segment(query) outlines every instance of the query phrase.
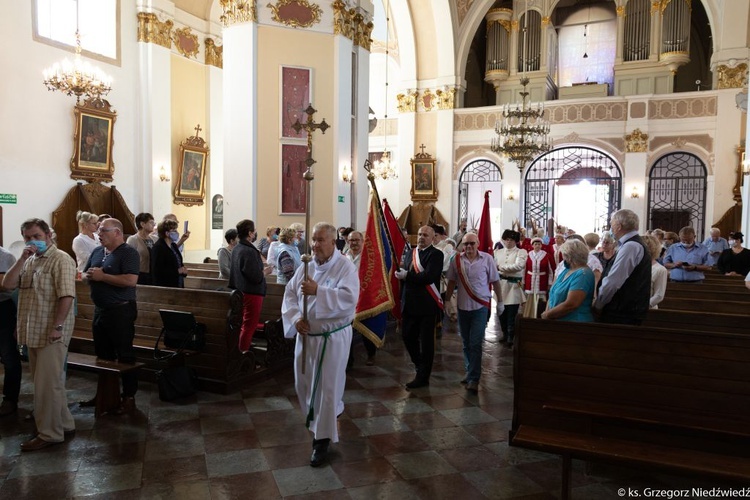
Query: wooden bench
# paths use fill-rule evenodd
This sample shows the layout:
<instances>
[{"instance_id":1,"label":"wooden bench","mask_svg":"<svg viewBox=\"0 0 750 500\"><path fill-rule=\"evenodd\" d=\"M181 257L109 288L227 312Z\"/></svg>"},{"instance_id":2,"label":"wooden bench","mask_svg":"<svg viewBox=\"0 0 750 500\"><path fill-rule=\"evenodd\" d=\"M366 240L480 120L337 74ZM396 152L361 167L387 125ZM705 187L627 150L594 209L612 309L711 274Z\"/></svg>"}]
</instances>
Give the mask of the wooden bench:
<instances>
[{"instance_id":1,"label":"wooden bench","mask_svg":"<svg viewBox=\"0 0 750 500\"><path fill-rule=\"evenodd\" d=\"M85 354L77 352L68 352L67 361L68 366L98 373L98 380L95 410L95 418L118 409L121 401L120 396L120 375L126 372L141 369L145 364L137 362L133 364L122 363L115 361L100 360L94 355Z\"/></svg>"},{"instance_id":2,"label":"wooden bench","mask_svg":"<svg viewBox=\"0 0 750 500\"><path fill-rule=\"evenodd\" d=\"M162 327L159 309L165 309L192 312L197 322L206 324L206 346L199 355L187 356L184 362L196 370L200 389L224 393L230 392L239 388L249 381L265 377L268 367L284 367L284 360L275 359L271 354L264 356L263 363L259 362L255 352L242 353L239 349L239 335L242 318L242 296L241 292L169 288L138 285L137 290L138 313L134 343L137 361L145 364L143 371L147 378L155 379L154 373L165 366L154 358L154 347ZM70 347L71 352L94 354L91 326L94 310L87 284L77 282L77 313L75 327ZM275 302L269 301L262 312L268 320L265 333L272 344L283 341L283 333L280 322L273 322L270 318L280 319L280 306L274 312ZM291 355L285 359L291 367Z\"/></svg>"},{"instance_id":3,"label":"wooden bench","mask_svg":"<svg viewBox=\"0 0 750 500\"><path fill-rule=\"evenodd\" d=\"M701 285L696 284L692 286L668 287L665 293L665 298L673 298L692 299L716 301L729 302L737 302L750 303L750 293L746 293L748 289L727 290L725 287L723 291L705 291L701 289Z\"/></svg>"},{"instance_id":4,"label":"wooden bench","mask_svg":"<svg viewBox=\"0 0 750 500\"><path fill-rule=\"evenodd\" d=\"M228 285L228 280L215 277L196 277L189 275L184 279L185 288L193 289L212 290L229 290Z\"/></svg>"},{"instance_id":5,"label":"wooden bench","mask_svg":"<svg viewBox=\"0 0 750 500\"><path fill-rule=\"evenodd\" d=\"M274 283L267 283L266 295L264 299L258 326L253 337L253 349L267 368L274 368L279 362L283 362L294 357L295 339L286 339L283 335L283 324L280 317L280 313L285 289L285 285Z\"/></svg>"},{"instance_id":6,"label":"wooden bench","mask_svg":"<svg viewBox=\"0 0 750 500\"><path fill-rule=\"evenodd\" d=\"M187 267L187 273L188 277L207 278L219 278L219 269L214 270L208 269L197 269Z\"/></svg>"},{"instance_id":7,"label":"wooden bench","mask_svg":"<svg viewBox=\"0 0 750 500\"><path fill-rule=\"evenodd\" d=\"M684 311L659 308L649 310L646 318L641 326L682 330L744 334L750 334L747 324L748 316L740 314L723 314L701 311Z\"/></svg>"},{"instance_id":8,"label":"wooden bench","mask_svg":"<svg viewBox=\"0 0 750 500\"><path fill-rule=\"evenodd\" d=\"M665 298L659 305L659 309L667 309L685 311L708 311L721 314L740 314L747 311L749 305L747 301L743 300L732 301L728 300L715 300L695 298L689 298L665 294Z\"/></svg>"},{"instance_id":9,"label":"wooden bench","mask_svg":"<svg viewBox=\"0 0 750 500\"><path fill-rule=\"evenodd\" d=\"M750 480L750 430L747 413L750 399L750 336L724 333L682 331L656 328L538 320L519 317L514 355L514 412L509 441L511 445L563 455L562 495L568 499L570 492L570 466L572 458L609 462L632 467L642 466L702 478L714 478L732 482Z\"/></svg>"}]
</instances>

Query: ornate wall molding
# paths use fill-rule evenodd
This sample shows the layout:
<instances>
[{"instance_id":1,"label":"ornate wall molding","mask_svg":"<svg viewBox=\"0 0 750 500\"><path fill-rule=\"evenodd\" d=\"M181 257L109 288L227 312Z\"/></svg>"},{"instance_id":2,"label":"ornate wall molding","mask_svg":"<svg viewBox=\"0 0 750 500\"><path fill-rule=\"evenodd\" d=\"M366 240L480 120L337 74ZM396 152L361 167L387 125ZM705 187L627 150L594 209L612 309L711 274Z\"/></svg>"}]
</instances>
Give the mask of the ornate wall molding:
<instances>
[{"instance_id":1,"label":"ornate wall molding","mask_svg":"<svg viewBox=\"0 0 750 500\"><path fill-rule=\"evenodd\" d=\"M205 64L214 66L218 68L223 68L223 46L216 45L215 41L211 38L206 38L204 44L205 42Z\"/></svg>"},{"instance_id":2,"label":"ornate wall molding","mask_svg":"<svg viewBox=\"0 0 750 500\"><path fill-rule=\"evenodd\" d=\"M137 12L138 24L138 33L137 38L139 42L152 43L159 45L166 48L171 49L172 40L171 35L171 31L174 25L173 21L167 20L163 22L159 21L155 13Z\"/></svg>"},{"instance_id":3,"label":"ornate wall molding","mask_svg":"<svg viewBox=\"0 0 750 500\"><path fill-rule=\"evenodd\" d=\"M374 24L361 14L355 14L355 31L353 41L355 46L359 46L367 50L371 50L372 39L371 36L374 26Z\"/></svg>"},{"instance_id":4,"label":"ornate wall molding","mask_svg":"<svg viewBox=\"0 0 750 500\"><path fill-rule=\"evenodd\" d=\"M412 89L408 89L405 93L401 93L396 96L398 102L397 106L399 112L403 113L410 112L416 112L416 108L417 98L419 96L419 92Z\"/></svg>"},{"instance_id":5,"label":"ornate wall molding","mask_svg":"<svg viewBox=\"0 0 750 500\"><path fill-rule=\"evenodd\" d=\"M695 145L704 151L710 154L714 153L714 142L713 137L708 134L695 134L697 135L662 136L656 137L651 140L649 144L649 150L653 152L665 146L669 145L675 150L680 150L684 148L689 144Z\"/></svg>"},{"instance_id":6,"label":"ornate wall molding","mask_svg":"<svg viewBox=\"0 0 750 500\"><path fill-rule=\"evenodd\" d=\"M625 152L635 152L639 153L643 152L647 152L648 146L648 134L643 133L638 127L632 133L625 136Z\"/></svg>"},{"instance_id":7,"label":"ornate wall molding","mask_svg":"<svg viewBox=\"0 0 750 500\"><path fill-rule=\"evenodd\" d=\"M331 4L334 12L334 35L341 35L353 41L356 31L354 20L356 13L356 9L352 8L347 8L347 5L341 0L336 0Z\"/></svg>"},{"instance_id":8,"label":"ornate wall molding","mask_svg":"<svg viewBox=\"0 0 750 500\"><path fill-rule=\"evenodd\" d=\"M748 83L748 65L744 62L732 67L722 64L717 66L718 80L718 89L741 88L747 87Z\"/></svg>"},{"instance_id":9,"label":"ornate wall molding","mask_svg":"<svg viewBox=\"0 0 750 500\"><path fill-rule=\"evenodd\" d=\"M267 6L272 12L272 20L278 23L295 28L308 28L320 22L322 13L320 6L307 0L277 0L276 4L268 3Z\"/></svg>"},{"instance_id":10,"label":"ornate wall molding","mask_svg":"<svg viewBox=\"0 0 750 500\"><path fill-rule=\"evenodd\" d=\"M443 110L454 109L455 105L455 100L456 88L454 87L447 86L442 89L437 89L435 93L437 97L437 105L438 109Z\"/></svg>"},{"instance_id":11,"label":"ornate wall molding","mask_svg":"<svg viewBox=\"0 0 750 500\"><path fill-rule=\"evenodd\" d=\"M463 22L474 1L475 0L455 0L458 24L460 26Z\"/></svg>"},{"instance_id":12,"label":"ornate wall molding","mask_svg":"<svg viewBox=\"0 0 750 500\"><path fill-rule=\"evenodd\" d=\"M236 24L248 22L253 22L257 21L257 13L255 0L218 0L222 9L222 14L219 21L226 27Z\"/></svg>"},{"instance_id":13,"label":"ornate wall molding","mask_svg":"<svg viewBox=\"0 0 750 500\"><path fill-rule=\"evenodd\" d=\"M717 116L717 100L715 96L709 96L705 97L697 97L670 99L652 100L648 102L648 119L676 119L691 118L713 116Z\"/></svg>"},{"instance_id":14,"label":"ornate wall molding","mask_svg":"<svg viewBox=\"0 0 750 500\"><path fill-rule=\"evenodd\" d=\"M198 55L200 44L199 46L198 36L193 33L190 27L184 27L174 31L171 37L178 51L184 56L188 58L194 57Z\"/></svg>"},{"instance_id":15,"label":"ornate wall molding","mask_svg":"<svg viewBox=\"0 0 750 500\"><path fill-rule=\"evenodd\" d=\"M418 109L428 112L432 111L436 107L437 103L437 96L429 89L423 89L418 100Z\"/></svg>"}]
</instances>

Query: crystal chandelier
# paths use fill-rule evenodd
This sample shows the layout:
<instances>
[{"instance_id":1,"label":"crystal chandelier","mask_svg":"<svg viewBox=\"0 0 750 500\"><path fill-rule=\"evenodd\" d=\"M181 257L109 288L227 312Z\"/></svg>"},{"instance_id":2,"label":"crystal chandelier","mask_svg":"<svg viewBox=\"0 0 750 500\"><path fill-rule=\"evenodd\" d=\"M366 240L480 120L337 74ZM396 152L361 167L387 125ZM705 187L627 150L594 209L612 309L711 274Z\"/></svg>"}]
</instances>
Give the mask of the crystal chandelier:
<instances>
[{"instance_id":1,"label":"crystal chandelier","mask_svg":"<svg viewBox=\"0 0 750 500\"><path fill-rule=\"evenodd\" d=\"M229 26L233 24L247 22L255 20L255 5L254 0L220 0L220 4L222 9L222 14L220 17L220 22L225 26Z\"/></svg>"},{"instance_id":2,"label":"crystal chandelier","mask_svg":"<svg viewBox=\"0 0 750 500\"><path fill-rule=\"evenodd\" d=\"M497 136L492 140L491 151L503 154L518 164L519 168L522 172L526 165L534 158L549 151L551 146L549 136L550 126L545 117L545 110L542 103L533 108L529 104L528 100L529 94L527 87L530 80L524 76L520 81L524 89L519 93L522 97L522 104L514 106L506 105L502 112L502 122L496 122L495 129Z\"/></svg>"},{"instance_id":3,"label":"crystal chandelier","mask_svg":"<svg viewBox=\"0 0 750 500\"><path fill-rule=\"evenodd\" d=\"M79 104L82 95L91 98L97 99L108 94L111 89L111 78L101 70L88 62L83 60L81 54L82 50L78 23L78 2L76 2L76 46L74 58L72 62L66 58L61 62L55 64L43 72L44 78L43 82L49 91L60 91L69 96L75 95Z\"/></svg>"},{"instance_id":4,"label":"crystal chandelier","mask_svg":"<svg viewBox=\"0 0 750 500\"><path fill-rule=\"evenodd\" d=\"M376 161L372 169L372 173L377 177L379 177L384 180L397 179L398 175L395 165L391 160L391 152L384 150L380 159Z\"/></svg>"},{"instance_id":5,"label":"crystal chandelier","mask_svg":"<svg viewBox=\"0 0 750 500\"><path fill-rule=\"evenodd\" d=\"M389 2L386 1L384 6L385 10L386 24L385 57L385 92L383 130L383 137L384 149L380 159L376 161L372 169L372 174L384 180L398 179L398 172L396 168L395 162L392 161L391 154L387 149L388 90L389 84L388 77L389 37Z\"/></svg>"}]
</instances>

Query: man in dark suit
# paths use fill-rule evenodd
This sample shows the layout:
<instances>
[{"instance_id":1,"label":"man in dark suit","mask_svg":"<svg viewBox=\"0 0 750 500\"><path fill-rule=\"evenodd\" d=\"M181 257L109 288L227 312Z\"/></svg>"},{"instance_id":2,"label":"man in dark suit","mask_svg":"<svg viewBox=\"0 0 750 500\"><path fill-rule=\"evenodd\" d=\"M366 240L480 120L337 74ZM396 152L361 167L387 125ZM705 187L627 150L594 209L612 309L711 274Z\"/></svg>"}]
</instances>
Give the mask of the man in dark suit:
<instances>
[{"instance_id":1,"label":"man in dark suit","mask_svg":"<svg viewBox=\"0 0 750 500\"><path fill-rule=\"evenodd\" d=\"M443 306L439 290L439 286L443 265L443 253L432 245L436 233L430 226L422 226L418 233L418 246L406 254L400 270L396 274L397 278L403 281L402 294L403 340L416 370L416 377L405 386L409 389L428 386L434 357L436 319Z\"/></svg>"}]
</instances>

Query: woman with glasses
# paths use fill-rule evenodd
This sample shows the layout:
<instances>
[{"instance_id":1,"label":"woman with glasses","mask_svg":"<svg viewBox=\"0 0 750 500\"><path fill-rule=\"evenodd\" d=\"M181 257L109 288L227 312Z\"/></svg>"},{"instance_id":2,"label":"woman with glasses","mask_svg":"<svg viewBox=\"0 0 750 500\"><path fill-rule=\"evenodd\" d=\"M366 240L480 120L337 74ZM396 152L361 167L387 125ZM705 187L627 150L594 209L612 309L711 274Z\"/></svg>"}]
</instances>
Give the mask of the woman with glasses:
<instances>
[{"instance_id":1,"label":"woman with glasses","mask_svg":"<svg viewBox=\"0 0 750 500\"><path fill-rule=\"evenodd\" d=\"M614 236L611 232L607 231L603 233L601 240L601 251L593 254L599 259L602 266L602 276L606 276L610 267L611 267L614 262L616 251L616 241Z\"/></svg>"}]
</instances>

